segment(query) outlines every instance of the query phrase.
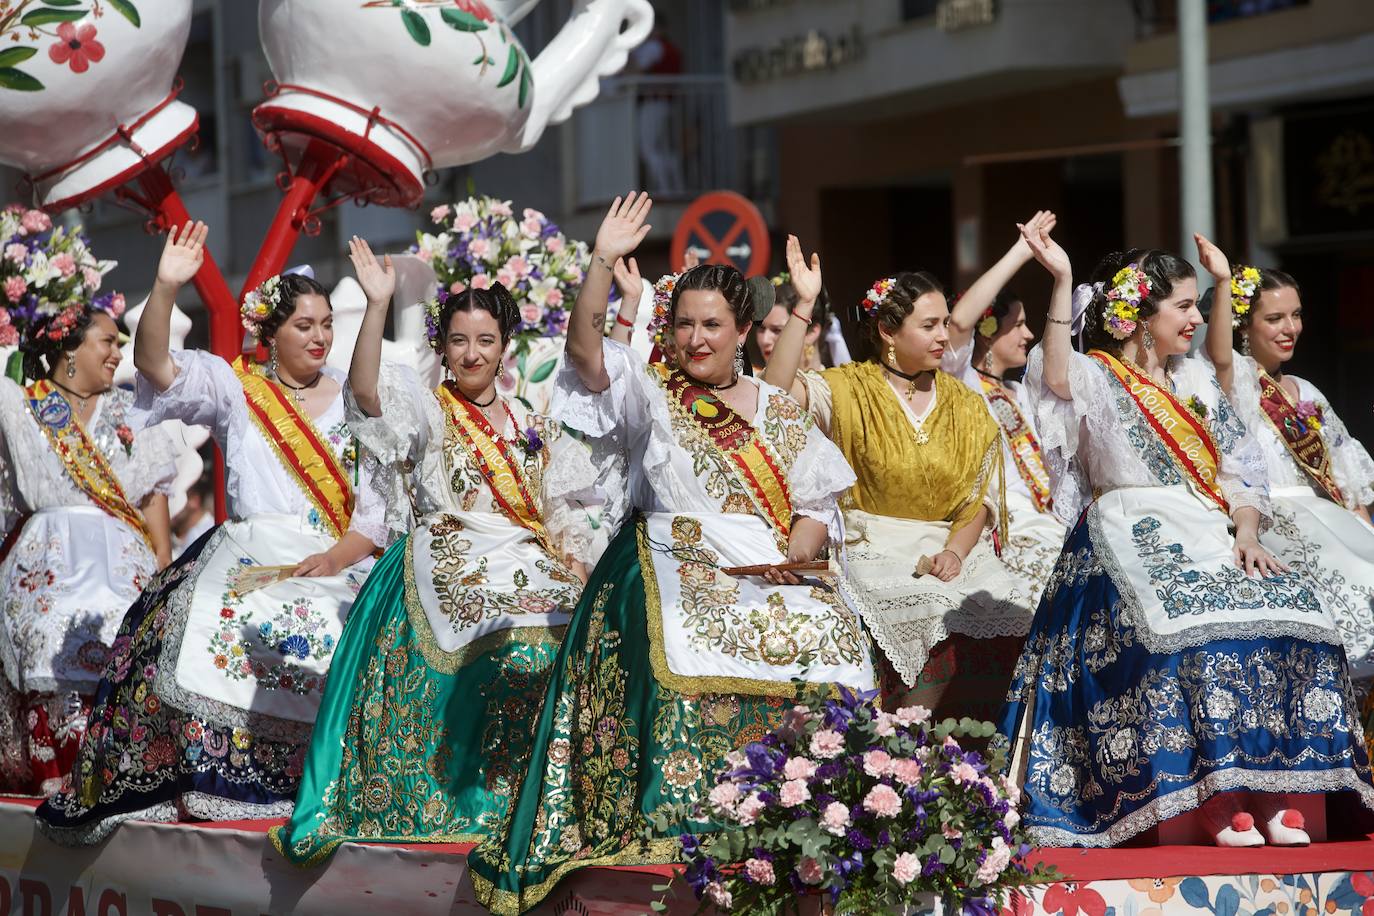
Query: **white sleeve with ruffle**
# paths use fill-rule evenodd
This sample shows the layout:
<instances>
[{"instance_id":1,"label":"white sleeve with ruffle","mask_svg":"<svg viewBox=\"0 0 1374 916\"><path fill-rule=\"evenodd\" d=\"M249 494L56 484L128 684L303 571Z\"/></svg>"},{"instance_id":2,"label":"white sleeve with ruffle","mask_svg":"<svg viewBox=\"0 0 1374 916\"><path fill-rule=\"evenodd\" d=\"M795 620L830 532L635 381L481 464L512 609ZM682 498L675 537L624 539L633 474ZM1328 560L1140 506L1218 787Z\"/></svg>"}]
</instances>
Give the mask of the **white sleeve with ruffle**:
<instances>
[{"instance_id":1,"label":"white sleeve with ruffle","mask_svg":"<svg viewBox=\"0 0 1374 916\"><path fill-rule=\"evenodd\" d=\"M371 470L360 454L358 459L357 480L354 490L355 498L353 511L350 518L349 531L358 533L369 539L376 547L385 548L389 544L395 531L388 516L389 495L379 490L378 481L373 478Z\"/></svg>"},{"instance_id":2,"label":"white sleeve with ruffle","mask_svg":"<svg viewBox=\"0 0 1374 916\"><path fill-rule=\"evenodd\" d=\"M189 425L208 426L221 445L245 435L249 418L242 386L230 365L220 357L197 350L172 351L171 357L176 367L176 376L166 390L160 392L140 373L136 375L134 403L128 412L129 424L136 429L146 428L170 419L177 419Z\"/></svg>"},{"instance_id":3,"label":"white sleeve with ruffle","mask_svg":"<svg viewBox=\"0 0 1374 916\"><path fill-rule=\"evenodd\" d=\"M1324 395L1314 386L1304 380L1303 384L1310 388L1322 416L1321 434L1327 445L1331 458L1333 476L1347 507L1352 509L1374 505L1374 461L1362 443L1351 435Z\"/></svg>"},{"instance_id":4,"label":"white sleeve with ruffle","mask_svg":"<svg viewBox=\"0 0 1374 916\"><path fill-rule=\"evenodd\" d=\"M839 497L855 483L856 477L839 448L824 435L817 426L807 423L807 442L795 459L788 475L794 515L812 518L826 525L832 543L843 543L843 525L838 506Z\"/></svg>"},{"instance_id":5,"label":"white sleeve with ruffle","mask_svg":"<svg viewBox=\"0 0 1374 916\"><path fill-rule=\"evenodd\" d=\"M17 458L12 452L17 436L15 432L17 422L23 419L22 390L10 379L0 377L0 541L6 536L22 514L14 463Z\"/></svg>"},{"instance_id":6,"label":"white sleeve with ruffle","mask_svg":"<svg viewBox=\"0 0 1374 916\"><path fill-rule=\"evenodd\" d=\"M161 424L136 431L131 455L120 471L120 479L130 503L137 506L150 494L171 496L177 473L176 459L177 449L164 427Z\"/></svg>"},{"instance_id":7,"label":"white sleeve with ruffle","mask_svg":"<svg viewBox=\"0 0 1374 916\"><path fill-rule=\"evenodd\" d=\"M590 447L561 428L554 419L544 418L545 431L549 452L543 478L542 507L545 526L558 550L592 568L607 545L608 536L603 526L593 527L593 514L602 514L602 499L597 486L600 475L593 461Z\"/></svg>"},{"instance_id":8,"label":"white sleeve with ruffle","mask_svg":"<svg viewBox=\"0 0 1374 916\"><path fill-rule=\"evenodd\" d=\"M1078 453L1084 426L1119 424L1120 420L1115 414L1115 402L1106 379L1094 361L1083 354L1071 351L1068 374L1071 398L1065 400L1055 394L1044 380L1044 356L1042 347L1038 345L1031 352L1023 382L1029 402L1034 406L1036 426L1047 470L1051 477L1054 514L1071 527L1092 499L1093 487Z\"/></svg>"},{"instance_id":9,"label":"white sleeve with ruffle","mask_svg":"<svg viewBox=\"0 0 1374 916\"><path fill-rule=\"evenodd\" d=\"M820 372L810 371L803 371L798 374L807 394L807 409L816 425L824 435L829 435L833 413L833 393L828 383Z\"/></svg>"}]
</instances>

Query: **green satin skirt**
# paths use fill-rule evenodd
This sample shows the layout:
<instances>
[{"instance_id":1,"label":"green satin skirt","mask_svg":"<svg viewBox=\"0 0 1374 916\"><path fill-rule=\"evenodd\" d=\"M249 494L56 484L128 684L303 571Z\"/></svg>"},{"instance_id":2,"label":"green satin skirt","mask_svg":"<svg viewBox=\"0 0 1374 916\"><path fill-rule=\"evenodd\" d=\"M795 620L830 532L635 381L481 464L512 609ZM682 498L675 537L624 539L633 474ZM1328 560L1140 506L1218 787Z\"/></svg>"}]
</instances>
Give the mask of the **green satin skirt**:
<instances>
[{"instance_id":1,"label":"green satin skirt","mask_svg":"<svg viewBox=\"0 0 1374 916\"><path fill-rule=\"evenodd\" d=\"M353 606L338 644L305 764L294 813L286 825L270 832L273 845L293 864L310 865L324 861L341 842L478 842L498 827L505 814L508 802L527 767L532 740L530 724L540 708L562 629L516 628L449 654L440 650L408 584L410 541L408 537L392 545L373 570Z\"/></svg>"},{"instance_id":2,"label":"green satin skirt","mask_svg":"<svg viewBox=\"0 0 1374 916\"><path fill-rule=\"evenodd\" d=\"M525 912L539 904L569 872L591 866L667 863L681 858L677 836L685 830L700 833L720 829L718 824L691 821L669 824L667 830L651 830L651 814L662 804L705 799L728 752L758 740L779 724L795 688L779 683L782 696L751 696L732 693L679 694L657 682L651 667L647 615L658 611L646 605L637 523L626 523L598 564L567 627L533 737L529 770L519 785L506 822L468 857L477 900L500 916Z\"/></svg>"}]
</instances>

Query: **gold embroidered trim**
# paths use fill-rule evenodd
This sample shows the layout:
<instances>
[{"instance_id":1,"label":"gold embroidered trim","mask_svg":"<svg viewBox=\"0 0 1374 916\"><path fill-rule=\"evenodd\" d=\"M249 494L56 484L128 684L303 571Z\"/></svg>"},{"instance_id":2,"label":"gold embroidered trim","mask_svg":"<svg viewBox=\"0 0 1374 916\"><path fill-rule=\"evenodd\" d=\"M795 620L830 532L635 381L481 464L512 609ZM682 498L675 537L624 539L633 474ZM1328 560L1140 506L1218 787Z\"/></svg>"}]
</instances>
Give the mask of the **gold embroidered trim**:
<instances>
[{"instance_id":1,"label":"gold embroidered trim","mask_svg":"<svg viewBox=\"0 0 1374 916\"><path fill-rule=\"evenodd\" d=\"M306 868L318 866L330 857L339 846L345 843L368 844L386 844L397 843L420 844L461 843L480 843L488 838L484 834L444 834L424 836L412 836L404 835L372 837L351 836L331 838L303 861L292 858L284 846L285 826L279 825L269 829L268 838L274 849L295 867Z\"/></svg>"},{"instance_id":2,"label":"gold embroidered trim","mask_svg":"<svg viewBox=\"0 0 1374 916\"><path fill-rule=\"evenodd\" d=\"M469 872L478 900L496 916L517 916L532 909L547 897L561 880L571 872L589 867L606 867L622 865L650 865L673 864L681 862L680 845L678 838L662 838L636 843L633 847L605 856L567 861L555 868L549 877L535 885L515 892L500 889L475 871Z\"/></svg>"}]
</instances>

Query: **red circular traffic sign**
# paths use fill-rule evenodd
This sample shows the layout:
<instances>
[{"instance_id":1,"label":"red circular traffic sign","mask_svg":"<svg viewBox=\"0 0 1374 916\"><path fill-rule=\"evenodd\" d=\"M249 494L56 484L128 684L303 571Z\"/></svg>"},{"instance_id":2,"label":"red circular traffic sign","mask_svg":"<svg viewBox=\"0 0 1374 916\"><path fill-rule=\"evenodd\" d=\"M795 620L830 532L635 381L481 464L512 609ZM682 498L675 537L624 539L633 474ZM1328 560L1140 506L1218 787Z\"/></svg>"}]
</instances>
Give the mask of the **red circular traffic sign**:
<instances>
[{"instance_id":1,"label":"red circular traffic sign","mask_svg":"<svg viewBox=\"0 0 1374 916\"><path fill-rule=\"evenodd\" d=\"M744 196L731 191L713 191L698 197L687 209L676 227L670 248L671 264L674 269L681 268L689 247L708 252L701 263L733 264L747 277L763 274L767 270L771 251L767 226L758 208Z\"/></svg>"}]
</instances>

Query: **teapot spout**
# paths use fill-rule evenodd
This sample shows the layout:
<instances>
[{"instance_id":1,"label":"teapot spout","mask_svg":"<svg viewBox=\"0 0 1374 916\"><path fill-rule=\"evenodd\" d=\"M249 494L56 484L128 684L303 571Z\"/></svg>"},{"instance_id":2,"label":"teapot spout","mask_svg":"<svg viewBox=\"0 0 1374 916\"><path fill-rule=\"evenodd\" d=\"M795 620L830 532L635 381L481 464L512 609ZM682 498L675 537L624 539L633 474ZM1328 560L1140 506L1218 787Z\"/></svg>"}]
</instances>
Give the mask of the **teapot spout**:
<instances>
[{"instance_id":1,"label":"teapot spout","mask_svg":"<svg viewBox=\"0 0 1374 916\"><path fill-rule=\"evenodd\" d=\"M535 88L531 111L522 130L503 151L510 153L524 152L535 145L548 125L565 121L575 108L591 102L599 92L599 80L623 69L630 51L648 38L654 16L649 0L576 0L569 21L531 64Z\"/></svg>"}]
</instances>

